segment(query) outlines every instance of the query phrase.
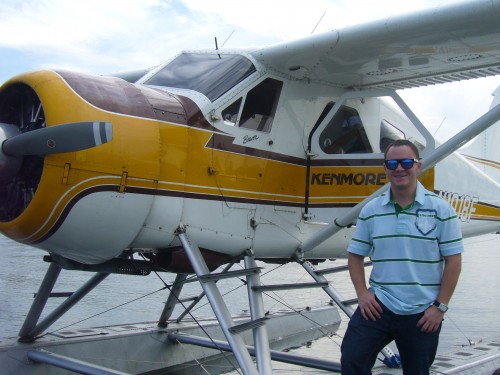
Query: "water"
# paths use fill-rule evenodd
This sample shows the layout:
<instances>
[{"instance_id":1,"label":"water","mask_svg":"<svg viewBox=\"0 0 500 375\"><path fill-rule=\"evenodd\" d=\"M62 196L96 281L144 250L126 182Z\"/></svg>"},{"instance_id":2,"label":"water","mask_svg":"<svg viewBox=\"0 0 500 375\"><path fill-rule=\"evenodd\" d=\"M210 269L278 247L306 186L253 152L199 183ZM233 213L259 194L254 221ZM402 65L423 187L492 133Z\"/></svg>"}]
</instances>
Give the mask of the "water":
<instances>
[{"instance_id":1,"label":"water","mask_svg":"<svg viewBox=\"0 0 500 375\"><path fill-rule=\"evenodd\" d=\"M500 274L498 270L500 263L500 235L491 234L465 240L466 250L463 256L462 274L444 323L441 335L439 351L445 351L474 342L500 338ZM171 285L175 275L162 273L141 277L111 275L60 320L49 328L50 333L68 327L87 327L149 321L156 321L159 317L168 294L165 284ZM0 235L0 252L2 259L0 266L0 339L16 336L31 305L33 295L37 290L48 266L42 259L44 252L11 241ZM313 307L323 305L330 300L321 289L272 292L265 297L265 309L270 310L283 310L307 306ZM264 269L261 275L263 284L311 282L310 276L297 264L273 265L259 263ZM301 354L325 358L338 359L339 346L346 324L345 316L337 335L321 339L299 350ZM240 313L249 308L246 299L246 287L242 281L222 280L218 284L225 295L231 313ZM55 292L71 292L88 279L91 273L63 270L55 287ZM328 279L336 286L343 298L348 299L356 296L346 273L328 275ZM275 364L275 373L323 374L321 371ZM190 283L185 288L182 295L198 295L202 290L196 283ZM200 317L213 315L205 303L193 313ZM43 316L60 303L60 299L54 298L49 301ZM321 264L319 268L345 264L345 259ZM174 314L181 310L177 307Z\"/></svg>"}]
</instances>

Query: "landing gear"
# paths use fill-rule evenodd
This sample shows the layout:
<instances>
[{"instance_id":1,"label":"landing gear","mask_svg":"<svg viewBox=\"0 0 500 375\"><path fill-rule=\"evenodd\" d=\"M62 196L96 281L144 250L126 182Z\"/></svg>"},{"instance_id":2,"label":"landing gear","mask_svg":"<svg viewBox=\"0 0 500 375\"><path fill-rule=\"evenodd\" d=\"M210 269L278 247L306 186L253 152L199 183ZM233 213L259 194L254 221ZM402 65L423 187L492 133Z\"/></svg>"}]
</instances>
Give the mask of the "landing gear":
<instances>
[{"instance_id":1,"label":"landing gear","mask_svg":"<svg viewBox=\"0 0 500 375\"><path fill-rule=\"evenodd\" d=\"M52 291L61 271L61 267L55 263L51 263L37 293L30 310L19 333L19 341L24 342L29 342L33 341L50 326L69 310L85 296L104 280L110 274L102 273L98 273L91 278L88 282L81 287L75 292L69 295L67 299L57 308L44 319L40 322L38 322L49 297L51 296Z\"/></svg>"}]
</instances>

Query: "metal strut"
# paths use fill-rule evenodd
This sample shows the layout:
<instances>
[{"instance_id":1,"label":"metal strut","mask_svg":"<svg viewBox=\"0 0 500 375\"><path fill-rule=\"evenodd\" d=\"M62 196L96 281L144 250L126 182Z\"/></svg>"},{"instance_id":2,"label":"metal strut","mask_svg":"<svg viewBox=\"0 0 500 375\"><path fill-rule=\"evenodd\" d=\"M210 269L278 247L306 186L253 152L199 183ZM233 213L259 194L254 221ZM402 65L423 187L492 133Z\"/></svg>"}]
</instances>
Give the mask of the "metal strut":
<instances>
[{"instance_id":1,"label":"metal strut","mask_svg":"<svg viewBox=\"0 0 500 375\"><path fill-rule=\"evenodd\" d=\"M337 373L341 370L339 362L318 358L311 357L273 350L270 350L271 358L276 361L318 369ZM176 342L177 341L183 343L196 345L204 347L227 351L231 351L231 349L227 343L219 340L207 339L202 337L176 332L170 332L168 336L169 340ZM247 347L250 353L254 355L255 351L254 347Z\"/></svg>"},{"instance_id":2,"label":"metal strut","mask_svg":"<svg viewBox=\"0 0 500 375\"><path fill-rule=\"evenodd\" d=\"M247 285L251 317L252 321L259 321L264 322L253 329L256 361L260 374L272 374L271 356L270 353L269 340L265 323L266 318L262 295L262 291L255 288L260 286L260 277L258 273L247 274ZM244 257L245 267L248 269L256 268L257 266L253 257L248 255Z\"/></svg>"},{"instance_id":3,"label":"metal strut","mask_svg":"<svg viewBox=\"0 0 500 375\"><path fill-rule=\"evenodd\" d=\"M35 298L22 326L19 333L19 341L32 341L40 334L55 322L109 275L108 273L99 273L95 275L62 303L44 319L38 323L44 308L61 271L61 267L55 263L51 263L41 284Z\"/></svg>"},{"instance_id":4,"label":"metal strut","mask_svg":"<svg viewBox=\"0 0 500 375\"><path fill-rule=\"evenodd\" d=\"M158 322L158 326L165 328L167 325L167 321L171 316L175 307L175 306L179 299L181 291L184 285L184 283L187 278L187 274L177 274L176 278L174 282L162 313Z\"/></svg>"},{"instance_id":5,"label":"metal strut","mask_svg":"<svg viewBox=\"0 0 500 375\"><path fill-rule=\"evenodd\" d=\"M177 303L191 302L188 307L183 306L185 310L174 320L178 323L183 320L186 315L190 314L190 312L199 302L205 295L204 291L197 296L180 299L181 291L186 283L198 281L196 278L188 279L186 274L178 274L173 284L158 323L158 326L164 328L168 326L168 320L171 316ZM221 272L221 274L226 274L235 263L237 261L233 259L230 263L227 264Z\"/></svg>"},{"instance_id":6,"label":"metal strut","mask_svg":"<svg viewBox=\"0 0 500 375\"><path fill-rule=\"evenodd\" d=\"M180 228L177 234L195 272L225 336L240 367L245 375L271 374L272 372L267 336L267 332L265 329L264 320L258 318L264 318L264 312L261 294L259 298L259 293L252 292L249 297L252 319L256 323L243 326L239 326L235 324L229 311L216 284L217 277L210 273L209 269L197 245L187 237L184 229ZM253 362L240 333L245 328L252 328L254 331L255 346L259 346L257 359L257 363L259 367L259 372ZM254 267L250 267L246 272L250 290L253 284L259 283L259 278L257 274L258 268ZM251 259L245 258L245 263L247 267L253 264ZM251 278L249 275L255 275Z\"/></svg>"},{"instance_id":7,"label":"metal strut","mask_svg":"<svg viewBox=\"0 0 500 375\"><path fill-rule=\"evenodd\" d=\"M27 352L27 358L36 363L43 363L63 369L69 370L75 373L93 375L128 375L127 373L96 365L80 360L44 350L32 350Z\"/></svg>"}]
</instances>

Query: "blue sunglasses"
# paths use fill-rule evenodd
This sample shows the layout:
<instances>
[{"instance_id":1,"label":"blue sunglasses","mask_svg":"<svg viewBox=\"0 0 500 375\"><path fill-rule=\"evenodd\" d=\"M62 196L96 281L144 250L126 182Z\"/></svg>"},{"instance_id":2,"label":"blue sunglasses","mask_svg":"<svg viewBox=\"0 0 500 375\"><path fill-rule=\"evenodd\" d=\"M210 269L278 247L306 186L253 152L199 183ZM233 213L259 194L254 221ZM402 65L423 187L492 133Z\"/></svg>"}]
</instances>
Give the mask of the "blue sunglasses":
<instances>
[{"instance_id":1,"label":"blue sunglasses","mask_svg":"<svg viewBox=\"0 0 500 375\"><path fill-rule=\"evenodd\" d=\"M391 159L383 161L388 170L396 170L399 163L402 167L402 168L406 170L411 169L414 165L414 163L418 163L419 159Z\"/></svg>"}]
</instances>

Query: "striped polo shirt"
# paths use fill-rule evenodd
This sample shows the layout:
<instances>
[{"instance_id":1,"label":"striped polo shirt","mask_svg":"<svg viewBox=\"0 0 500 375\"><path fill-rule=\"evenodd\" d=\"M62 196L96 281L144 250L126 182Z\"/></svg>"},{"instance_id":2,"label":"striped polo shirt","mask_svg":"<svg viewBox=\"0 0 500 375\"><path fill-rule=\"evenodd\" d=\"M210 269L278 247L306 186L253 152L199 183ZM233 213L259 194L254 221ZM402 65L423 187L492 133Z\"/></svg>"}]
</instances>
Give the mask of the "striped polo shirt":
<instances>
[{"instance_id":1,"label":"striped polo shirt","mask_svg":"<svg viewBox=\"0 0 500 375\"><path fill-rule=\"evenodd\" d=\"M464 250L459 222L455 210L443 199L426 189L418 181L414 203L406 208L397 210L390 198L390 190L368 203L360 213L352 240L348 248L349 252L363 256L370 256L373 266L369 281L370 288L384 305L395 313L404 315L418 313L429 307L438 296L443 269L443 257L460 253Z\"/></svg>"}]
</instances>

